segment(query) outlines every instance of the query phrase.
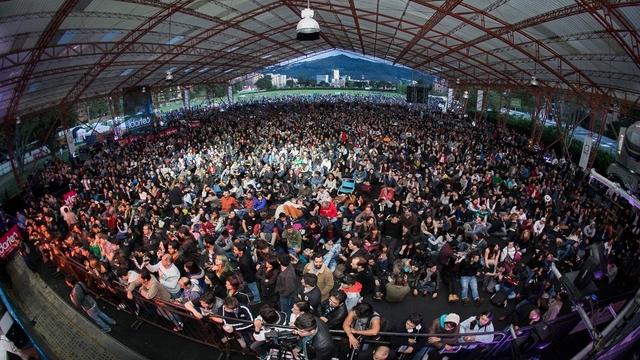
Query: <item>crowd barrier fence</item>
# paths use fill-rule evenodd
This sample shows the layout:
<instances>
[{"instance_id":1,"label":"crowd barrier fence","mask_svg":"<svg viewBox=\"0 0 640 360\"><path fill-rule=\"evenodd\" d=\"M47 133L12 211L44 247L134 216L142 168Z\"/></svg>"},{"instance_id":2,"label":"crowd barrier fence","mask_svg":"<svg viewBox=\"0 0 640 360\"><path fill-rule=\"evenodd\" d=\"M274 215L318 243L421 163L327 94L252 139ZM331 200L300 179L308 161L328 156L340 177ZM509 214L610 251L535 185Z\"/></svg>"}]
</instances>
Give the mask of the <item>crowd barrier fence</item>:
<instances>
[{"instance_id":1,"label":"crowd barrier fence","mask_svg":"<svg viewBox=\"0 0 640 360\"><path fill-rule=\"evenodd\" d=\"M235 332L227 333L221 324L207 319L198 319L181 304L159 300L148 300L135 291L131 300L127 298L126 288L119 284L106 282L96 274L85 268L83 264L58 253L53 255L53 259L61 272L66 276L71 276L85 283L96 297L136 317L136 321L131 326L138 328L144 323L150 324L196 342L210 346L221 352L221 356L228 356L233 352L247 355L251 354L256 355L249 347L247 343L242 344L243 335ZM503 331L496 331L488 333L476 333L472 335L495 335L492 343L461 343L456 351L466 351L470 344L477 348L472 359L495 359L501 356L510 357L531 338L534 331L534 327L526 327L513 334L508 327ZM471 334L412 334L381 331L376 339L361 339L358 351L363 349L364 344L390 344L389 337L436 337L447 338L456 337L460 338ZM574 311L555 320L551 325L555 328L568 327L573 329L580 319ZM346 340L345 332L341 330L330 330L335 341ZM181 325L181 331L173 331L177 324ZM293 327L277 326L294 331ZM539 342L530 346L545 346ZM620 294L620 299L624 298L624 294ZM229 319L237 322L242 320Z\"/></svg>"}]
</instances>

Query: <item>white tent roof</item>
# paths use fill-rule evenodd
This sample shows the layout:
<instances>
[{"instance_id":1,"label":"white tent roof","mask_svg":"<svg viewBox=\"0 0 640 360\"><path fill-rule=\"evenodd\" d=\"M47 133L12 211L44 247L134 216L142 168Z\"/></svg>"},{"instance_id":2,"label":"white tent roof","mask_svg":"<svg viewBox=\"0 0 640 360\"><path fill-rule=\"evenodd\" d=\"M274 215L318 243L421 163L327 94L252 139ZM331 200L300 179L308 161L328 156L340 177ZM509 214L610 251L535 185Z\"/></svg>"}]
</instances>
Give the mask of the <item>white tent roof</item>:
<instances>
[{"instance_id":1,"label":"white tent roof","mask_svg":"<svg viewBox=\"0 0 640 360\"><path fill-rule=\"evenodd\" d=\"M165 71L173 70L175 86L210 82L224 82L286 60L330 49L343 49L381 58L452 80L459 79L463 85L483 87L523 87L534 74L544 87L570 90L585 95L613 96L626 101L636 102L640 94L640 6L637 0L544 0L450 0L444 1L410 0L315 0L310 3L322 30L321 40L313 42L296 42L295 26L307 1L301 0L12 0L0 2L0 119L101 95L118 95L123 88L136 85L163 86Z\"/></svg>"}]
</instances>

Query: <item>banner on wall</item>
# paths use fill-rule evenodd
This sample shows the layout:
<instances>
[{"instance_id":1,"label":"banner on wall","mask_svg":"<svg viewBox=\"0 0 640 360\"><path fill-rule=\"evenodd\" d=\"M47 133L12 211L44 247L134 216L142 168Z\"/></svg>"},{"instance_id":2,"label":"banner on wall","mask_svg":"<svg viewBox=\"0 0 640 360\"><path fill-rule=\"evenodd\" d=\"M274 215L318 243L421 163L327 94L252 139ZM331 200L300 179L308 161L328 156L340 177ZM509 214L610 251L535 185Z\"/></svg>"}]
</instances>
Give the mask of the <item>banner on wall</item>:
<instances>
[{"instance_id":1,"label":"banner on wall","mask_svg":"<svg viewBox=\"0 0 640 360\"><path fill-rule=\"evenodd\" d=\"M483 90L479 90L478 89L477 94L476 111L482 111L483 99L484 94Z\"/></svg>"},{"instance_id":2,"label":"banner on wall","mask_svg":"<svg viewBox=\"0 0 640 360\"><path fill-rule=\"evenodd\" d=\"M453 95L453 88L449 88L448 91L447 99L447 103L446 106L447 110L451 108L452 107Z\"/></svg>"},{"instance_id":3,"label":"banner on wall","mask_svg":"<svg viewBox=\"0 0 640 360\"><path fill-rule=\"evenodd\" d=\"M588 168L587 167L591 152L592 144L592 137L588 134L586 134L584 139L582 151L579 163L579 166L584 169Z\"/></svg>"},{"instance_id":4,"label":"banner on wall","mask_svg":"<svg viewBox=\"0 0 640 360\"><path fill-rule=\"evenodd\" d=\"M17 225L14 225L11 229L0 238L0 259L4 259L11 255L11 254L20 244L21 240L21 236Z\"/></svg>"}]
</instances>

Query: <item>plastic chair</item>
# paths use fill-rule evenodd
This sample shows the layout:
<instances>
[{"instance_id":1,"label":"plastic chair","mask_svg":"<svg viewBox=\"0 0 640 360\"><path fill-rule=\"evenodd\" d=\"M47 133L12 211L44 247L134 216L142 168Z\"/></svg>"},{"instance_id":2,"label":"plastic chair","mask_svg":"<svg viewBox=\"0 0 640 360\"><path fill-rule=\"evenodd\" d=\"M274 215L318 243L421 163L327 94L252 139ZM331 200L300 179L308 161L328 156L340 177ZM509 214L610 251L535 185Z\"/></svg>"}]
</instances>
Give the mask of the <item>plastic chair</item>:
<instances>
[{"instance_id":1,"label":"plastic chair","mask_svg":"<svg viewBox=\"0 0 640 360\"><path fill-rule=\"evenodd\" d=\"M339 194L350 194L354 192L355 188L355 182L353 179L349 178L343 178L342 181L338 191Z\"/></svg>"}]
</instances>

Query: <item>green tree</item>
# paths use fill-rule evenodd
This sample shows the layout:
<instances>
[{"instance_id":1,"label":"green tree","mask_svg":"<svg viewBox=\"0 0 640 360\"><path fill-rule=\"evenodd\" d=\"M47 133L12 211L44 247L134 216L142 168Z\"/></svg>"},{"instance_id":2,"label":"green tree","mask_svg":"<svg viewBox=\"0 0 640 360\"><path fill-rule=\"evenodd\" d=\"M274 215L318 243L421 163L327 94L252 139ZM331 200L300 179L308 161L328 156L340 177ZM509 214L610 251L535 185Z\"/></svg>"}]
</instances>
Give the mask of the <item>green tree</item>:
<instances>
[{"instance_id":1,"label":"green tree","mask_svg":"<svg viewBox=\"0 0 640 360\"><path fill-rule=\"evenodd\" d=\"M270 75L265 75L265 76L258 80L255 85L258 89L263 90L270 90L272 87L272 80Z\"/></svg>"}]
</instances>

